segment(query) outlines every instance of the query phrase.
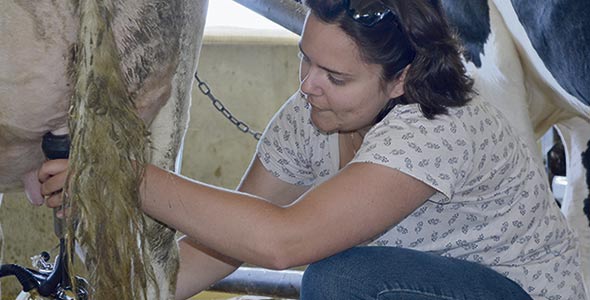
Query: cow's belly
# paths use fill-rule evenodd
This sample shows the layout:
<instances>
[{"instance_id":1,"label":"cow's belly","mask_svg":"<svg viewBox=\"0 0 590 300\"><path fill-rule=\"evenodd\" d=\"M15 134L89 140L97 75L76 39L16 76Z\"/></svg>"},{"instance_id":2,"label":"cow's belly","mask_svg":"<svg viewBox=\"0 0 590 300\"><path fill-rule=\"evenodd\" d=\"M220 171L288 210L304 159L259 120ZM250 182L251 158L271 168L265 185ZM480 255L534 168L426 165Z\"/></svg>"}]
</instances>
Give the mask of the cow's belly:
<instances>
[{"instance_id":1,"label":"cow's belly","mask_svg":"<svg viewBox=\"0 0 590 300\"><path fill-rule=\"evenodd\" d=\"M20 0L0 0L0 193L24 186L30 200L37 204L42 204L36 172L44 158L41 149L42 136L49 130L67 134L70 100L77 95L73 117L80 114L80 104L88 103L88 98L114 94L122 101L132 100L139 115L147 125L154 123L151 129L153 142L150 146L152 163L172 170L186 129L192 82L202 38L208 0L167 0L113 0L89 2L79 7L91 7L83 18L78 18L77 5L85 2L76 0L52 1ZM146 220L147 245L141 245L152 259L151 263L158 280L157 285L148 287L148 299L156 299L152 292L158 287L161 299L173 299L175 276L178 266L175 233L159 223ZM108 12L109 26L100 27L96 21L96 11ZM82 83L94 82L105 90L85 90ZM120 93L119 82L108 82L105 78L121 78L127 93ZM119 66L120 76L113 76L108 66ZM83 41L103 41L76 46L79 33ZM133 249L118 249L121 253L114 256L126 257ZM112 279L97 271L103 282ZM79 129L83 118L72 123ZM83 67L77 67L77 57L81 59ZM108 241L97 240L98 244L105 245ZM91 25L80 25L81 19ZM83 48L86 55L77 55ZM81 135L76 130L74 140ZM91 52L99 48L104 52ZM88 252L89 257L98 253ZM113 28L103 32L101 28ZM94 112L93 116L104 115ZM81 90L74 93L76 87Z\"/></svg>"},{"instance_id":2,"label":"cow's belly","mask_svg":"<svg viewBox=\"0 0 590 300\"><path fill-rule=\"evenodd\" d=\"M43 158L40 147L42 135L48 131L57 130L66 126L69 101L72 83L68 71L70 67L72 48L77 34L74 21L74 9L67 1L43 2L1 0L0 25L1 29L0 40L0 154L0 192L21 187L23 175L37 168ZM34 18L41 14L44 18Z\"/></svg>"},{"instance_id":3,"label":"cow's belly","mask_svg":"<svg viewBox=\"0 0 590 300\"><path fill-rule=\"evenodd\" d=\"M73 1L0 0L0 101L0 193L25 187L36 190L36 170L44 159L40 146L43 134L50 131L67 132L68 107L73 93L75 66L75 48L78 35L79 19ZM132 0L123 2L115 2L113 29L121 61L121 69L129 93L135 101L141 117L149 124L169 97L174 71L178 62L180 26L172 23L176 17L175 8L150 5L151 0ZM42 201L37 196L35 201Z\"/></svg>"}]
</instances>

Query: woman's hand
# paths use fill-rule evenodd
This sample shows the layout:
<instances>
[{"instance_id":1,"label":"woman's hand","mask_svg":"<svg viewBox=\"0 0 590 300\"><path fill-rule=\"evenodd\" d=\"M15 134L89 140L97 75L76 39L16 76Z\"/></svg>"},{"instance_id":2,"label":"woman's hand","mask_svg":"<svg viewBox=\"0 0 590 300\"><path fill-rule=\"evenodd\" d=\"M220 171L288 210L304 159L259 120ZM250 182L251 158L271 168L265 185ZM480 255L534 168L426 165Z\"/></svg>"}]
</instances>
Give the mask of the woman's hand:
<instances>
[{"instance_id":1,"label":"woman's hand","mask_svg":"<svg viewBox=\"0 0 590 300\"><path fill-rule=\"evenodd\" d=\"M68 161L67 159L53 159L45 162L41 167L38 174L38 178L41 183L41 194L44 196L46 205L51 208L59 208L62 204L62 192L67 177ZM63 210L59 210L56 214L57 217L62 218L64 214Z\"/></svg>"}]
</instances>

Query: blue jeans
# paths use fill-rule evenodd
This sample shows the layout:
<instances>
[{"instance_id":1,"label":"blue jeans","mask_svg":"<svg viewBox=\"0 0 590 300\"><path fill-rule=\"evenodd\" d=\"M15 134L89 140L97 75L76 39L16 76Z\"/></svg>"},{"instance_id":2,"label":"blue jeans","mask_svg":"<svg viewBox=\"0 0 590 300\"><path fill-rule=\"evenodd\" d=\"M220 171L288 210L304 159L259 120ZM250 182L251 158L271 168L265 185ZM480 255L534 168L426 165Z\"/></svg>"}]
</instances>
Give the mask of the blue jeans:
<instances>
[{"instance_id":1,"label":"blue jeans","mask_svg":"<svg viewBox=\"0 0 590 300\"><path fill-rule=\"evenodd\" d=\"M301 295L301 300L342 300L346 299L403 300L492 300L509 300L532 299L519 285L491 269L479 264L418 251L393 247L356 247L309 265L303 276Z\"/></svg>"}]
</instances>

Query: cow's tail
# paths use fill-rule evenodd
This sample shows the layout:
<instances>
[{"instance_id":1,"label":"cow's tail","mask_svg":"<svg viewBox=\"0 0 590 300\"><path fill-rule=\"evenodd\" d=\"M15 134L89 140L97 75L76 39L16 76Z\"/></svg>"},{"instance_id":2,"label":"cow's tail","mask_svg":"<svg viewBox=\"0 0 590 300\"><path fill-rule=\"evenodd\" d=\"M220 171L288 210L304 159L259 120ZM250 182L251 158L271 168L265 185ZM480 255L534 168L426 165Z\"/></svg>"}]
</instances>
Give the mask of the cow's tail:
<instances>
[{"instance_id":1,"label":"cow's tail","mask_svg":"<svg viewBox=\"0 0 590 300\"><path fill-rule=\"evenodd\" d=\"M590 225L590 140L589 140L587 145L587 149L586 151L582 153L582 163L584 167L586 170L586 182L588 189L588 196L584 201L584 213L585 213L587 217L589 222L589 227Z\"/></svg>"},{"instance_id":2,"label":"cow's tail","mask_svg":"<svg viewBox=\"0 0 590 300\"><path fill-rule=\"evenodd\" d=\"M119 57L112 28L113 12L113 1L82 0L79 4L81 22L75 74L75 90L70 111L70 132L72 139L69 172L67 184L70 193L64 196L64 205L73 205L75 215L68 218L68 239L71 244L74 239L87 251L85 259L93 299L123 299L127 300L146 299L147 284L156 286L155 276L145 249L144 221L139 206L138 195L139 183L143 173L147 155L148 136L145 124L137 114L122 75ZM71 267L74 258L69 258Z\"/></svg>"}]
</instances>

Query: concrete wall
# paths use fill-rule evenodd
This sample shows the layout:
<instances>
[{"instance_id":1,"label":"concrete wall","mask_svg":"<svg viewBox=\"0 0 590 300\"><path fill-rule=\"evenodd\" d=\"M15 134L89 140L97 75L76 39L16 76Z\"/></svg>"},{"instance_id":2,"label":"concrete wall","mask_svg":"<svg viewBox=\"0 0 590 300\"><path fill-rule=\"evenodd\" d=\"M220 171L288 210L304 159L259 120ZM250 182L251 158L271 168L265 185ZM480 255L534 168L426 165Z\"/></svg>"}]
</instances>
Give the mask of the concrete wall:
<instances>
[{"instance_id":1,"label":"concrete wall","mask_svg":"<svg viewBox=\"0 0 590 300\"><path fill-rule=\"evenodd\" d=\"M299 84L298 75L299 65L297 39L282 37L258 37L248 36L244 34L237 36L209 35L205 37L204 44L198 69L199 76L209 84L213 92L236 117L258 131L262 131L272 116L284 102L290 96L297 90ZM255 150L256 142L251 135L242 133L215 109L208 98L203 95L194 84L190 128L187 133L183 159L182 173L192 178L233 189L237 185Z\"/></svg>"},{"instance_id":2,"label":"concrete wall","mask_svg":"<svg viewBox=\"0 0 590 300\"><path fill-rule=\"evenodd\" d=\"M273 114L298 87L298 70L299 66L297 40L294 36L277 37L234 31L234 35L227 35L222 32L214 32L205 36L199 67L199 76L209 84L213 92L233 114L256 130L262 131ZM235 188L254 153L256 142L252 136L241 132L212 106L210 99L201 94L195 83L192 100L190 125L185 141L182 168L182 174L198 180L228 188ZM51 250L52 254L57 253L57 241L53 233L52 212L45 207L39 208L32 207L21 193L5 194L0 213L0 220L4 233L5 252L2 263L15 263L25 266L30 266L30 257L44 250ZM14 279L2 279L2 299L14 299L19 287Z\"/></svg>"}]
</instances>

